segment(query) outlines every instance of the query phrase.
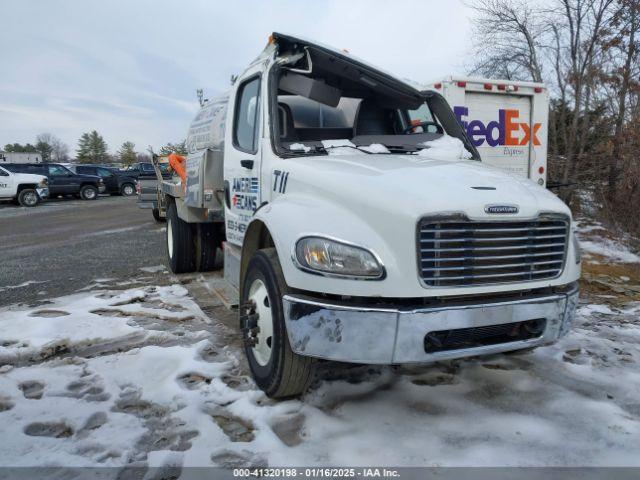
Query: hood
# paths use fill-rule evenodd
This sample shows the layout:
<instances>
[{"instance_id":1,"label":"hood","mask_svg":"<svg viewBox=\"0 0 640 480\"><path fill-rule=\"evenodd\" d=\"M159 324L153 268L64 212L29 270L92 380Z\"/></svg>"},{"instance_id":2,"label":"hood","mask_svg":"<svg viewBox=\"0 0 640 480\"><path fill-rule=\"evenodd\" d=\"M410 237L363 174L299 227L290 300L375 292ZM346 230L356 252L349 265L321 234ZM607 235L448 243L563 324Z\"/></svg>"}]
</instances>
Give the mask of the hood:
<instances>
[{"instance_id":1,"label":"hood","mask_svg":"<svg viewBox=\"0 0 640 480\"><path fill-rule=\"evenodd\" d=\"M23 173L13 173L11 174L15 176L22 180L37 183L39 183L44 180L48 180L47 176L37 174Z\"/></svg>"},{"instance_id":2,"label":"hood","mask_svg":"<svg viewBox=\"0 0 640 480\"><path fill-rule=\"evenodd\" d=\"M506 219L535 217L541 212L555 212L570 215L568 207L552 193L529 180L472 160L435 160L416 155L398 154L357 154L299 157L286 160L290 174L288 180L290 186L286 191L293 193L296 189L301 193L315 191L321 198L338 203L351 209L356 213L370 213L372 208L378 210L381 214L407 216L416 219L433 214L452 213L464 213L471 219ZM518 214L487 214L484 208L489 205L506 205L518 207Z\"/></svg>"}]
</instances>

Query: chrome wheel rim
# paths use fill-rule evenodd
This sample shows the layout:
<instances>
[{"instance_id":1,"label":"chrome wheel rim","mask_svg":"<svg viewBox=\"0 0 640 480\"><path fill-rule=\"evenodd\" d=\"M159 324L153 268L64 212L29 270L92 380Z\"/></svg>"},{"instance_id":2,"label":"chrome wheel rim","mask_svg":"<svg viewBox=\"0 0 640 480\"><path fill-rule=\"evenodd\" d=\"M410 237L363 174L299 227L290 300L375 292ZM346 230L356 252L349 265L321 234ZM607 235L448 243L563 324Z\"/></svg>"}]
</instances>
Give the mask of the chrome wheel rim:
<instances>
[{"instance_id":1,"label":"chrome wheel rim","mask_svg":"<svg viewBox=\"0 0 640 480\"><path fill-rule=\"evenodd\" d=\"M23 200L26 205L28 206L32 206L36 204L37 204L38 199L37 195L33 192L28 192L23 196Z\"/></svg>"},{"instance_id":2,"label":"chrome wheel rim","mask_svg":"<svg viewBox=\"0 0 640 480\"><path fill-rule=\"evenodd\" d=\"M124 187L124 194L127 196L129 196L133 194L133 187L132 187L129 185L128 185Z\"/></svg>"},{"instance_id":3,"label":"chrome wheel rim","mask_svg":"<svg viewBox=\"0 0 640 480\"><path fill-rule=\"evenodd\" d=\"M84 195L86 199L91 199L95 198L96 194L95 190L94 190L90 188L85 190Z\"/></svg>"},{"instance_id":4,"label":"chrome wheel rim","mask_svg":"<svg viewBox=\"0 0 640 480\"><path fill-rule=\"evenodd\" d=\"M172 220L168 218L167 223L167 245L168 253L170 258L173 258L173 246L172 225Z\"/></svg>"},{"instance_id":5,"label":"chrome wheel rim","mask_svg":"<svg viewBox=\"0 0 640 480\"><path fill-rule=\"evenodd\" d=\"M256 344L252 347L252 351L255 361L261 366L266 366L270 360L272 352L273 330L273 324L271 303L266 286L262 280L256 278L249 289L249 300L253 301L258 315L257 323L258 329L256 337Z\"/></svg>"}]
</instances>

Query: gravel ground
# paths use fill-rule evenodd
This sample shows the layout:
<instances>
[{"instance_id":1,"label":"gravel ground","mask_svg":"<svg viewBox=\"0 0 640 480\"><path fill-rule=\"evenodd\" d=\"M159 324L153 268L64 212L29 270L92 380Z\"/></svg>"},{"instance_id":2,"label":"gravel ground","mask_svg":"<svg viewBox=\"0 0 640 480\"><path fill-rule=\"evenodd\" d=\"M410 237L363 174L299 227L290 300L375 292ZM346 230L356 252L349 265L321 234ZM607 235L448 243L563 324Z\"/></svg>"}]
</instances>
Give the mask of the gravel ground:
<instances>
[{"instance_id":1,"label":"gravel ground","mask_svg":"<svg viewBox=\"0 0 640 480\"><path fill-rule=\"evenodd\" d=\"M17 303L32 303L47 297L65 295L89 285L94 279L115 278L126 280L141 273L140 268L165 264L164 239L164 225L155 223L150 211L137 208L135 196L131 198L102 196L96 201L53 199L35 208L30 209L6 203L0 204L0 293L0 306ZM157 276L159 272L145 272L150 276Z\"/></svg>"}]
</instances>

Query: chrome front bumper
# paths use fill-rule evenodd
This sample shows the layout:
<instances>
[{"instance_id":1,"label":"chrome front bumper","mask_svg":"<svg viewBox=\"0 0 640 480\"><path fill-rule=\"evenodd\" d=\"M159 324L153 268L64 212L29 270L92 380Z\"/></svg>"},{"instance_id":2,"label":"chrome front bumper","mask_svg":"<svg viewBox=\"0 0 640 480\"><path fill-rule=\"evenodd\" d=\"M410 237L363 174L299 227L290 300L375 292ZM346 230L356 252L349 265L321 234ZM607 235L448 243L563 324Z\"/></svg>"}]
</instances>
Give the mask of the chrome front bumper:
<instances>
[{"instance_id":1,"label":"chrome front bumper","mask_svg":"<svg viewBox=\"0 0 640 480\"><path fill-rule=\"evenodd\" d=\"M45 199L49 197L49 188L47 187L38 187L37 189L36 187L36 192L40 199Z\"/></svg>"},{"instance_id":2,"label":"chrome front bumper","mask_svg":"<svg viewBox=\"0 0 640 480\"><path fill-rule=\"evenodd\" d=\"M287 295L283 298L285 320L291 347L297 354L332 360L354 363L379 364L428 363L434 361L514 350L552 343L567 333L572 323L578 301L578 292L576 288L565 293L557 293L515 300L468 304L459 303L441 307L411 309L393 308L372 308L334 304L305 296ZM538 337L529 339L476 347L426 353L424 340L427 333L445 330L479 327L525 321L534 319L546 319L545 328Z\"/></svg>"}]
</instances>

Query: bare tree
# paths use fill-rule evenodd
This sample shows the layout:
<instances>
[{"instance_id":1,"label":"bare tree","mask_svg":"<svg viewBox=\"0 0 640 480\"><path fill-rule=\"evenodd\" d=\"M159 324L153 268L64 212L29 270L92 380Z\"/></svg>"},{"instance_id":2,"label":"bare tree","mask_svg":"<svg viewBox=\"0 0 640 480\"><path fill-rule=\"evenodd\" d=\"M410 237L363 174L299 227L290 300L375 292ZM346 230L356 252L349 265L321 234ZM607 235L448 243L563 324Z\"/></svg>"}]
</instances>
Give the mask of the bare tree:
<instances>
[{"instance_id":1,"label":"bare tree","mask_svg":"<svg viewBox=\"0 0 640 480\"><path fill-rule=\"evenodd\" d=\"M598 63L599 45L610 17L610 8L614 0L556 0L555 12L560 26L556 29L559 54L565 59L562 63L563 74L572 97L572 115L571 122L567 125L565 153L566 161L562 175L562 183L567 183L576 171L578 163L575 157L583 148L578 140L580 133L588 130L588 124L580 126L581 120L588 123L588 115L581 115L587 112L584 108L591 101L589 85L594 65ZM572 190L566 190L563 196L566 201L570 200Z\"/></svg>"},{"instance_id":2,"label":"bare tree","mask_svg":"<svg viewBox=\"0 0 640 480\"><path fill-rule=\"evenodd\" d=\"M542 82L542 68L540 57L541 40L550 27L544 20L541 10L522 0L478 0L470 5L478 15L474 21L475 59L472 72L486 76L513 79L529 80Z\"/></svg>"},{"instance_id":3,"label":"bare tree","mask_svg":"<svg viewBox=\"0 0 640 480\"><path fill-rule=\"evenodd\" d=\"M54 136L51 141L52 151L52 159L57 162L67 162L69 159L69 146L60 139Z\"/></svg>"},{"instance_id":4,"label":"bare tree","mask_svg":"<svg viewBox=\"0 0 640 480\"><path fill-rule=\"evenodd\" d=\"M616 74L612 79L613 83L617 90L617 111L615 117L612 162L609 174L609 189L610 193L615 191L620 175L622 150L624 141L623 136L623 129L627 114L627 106L629 94L633 86L633 79L638 77L634 73L638 66L638 45L640 26L640 0L618 0L612 22L616 30L611 43L616 54L613 58L622 58L624 63L620 66L614 64ZM639 85L636 79L635 86Z\"/></svg>"}]
</instances>

